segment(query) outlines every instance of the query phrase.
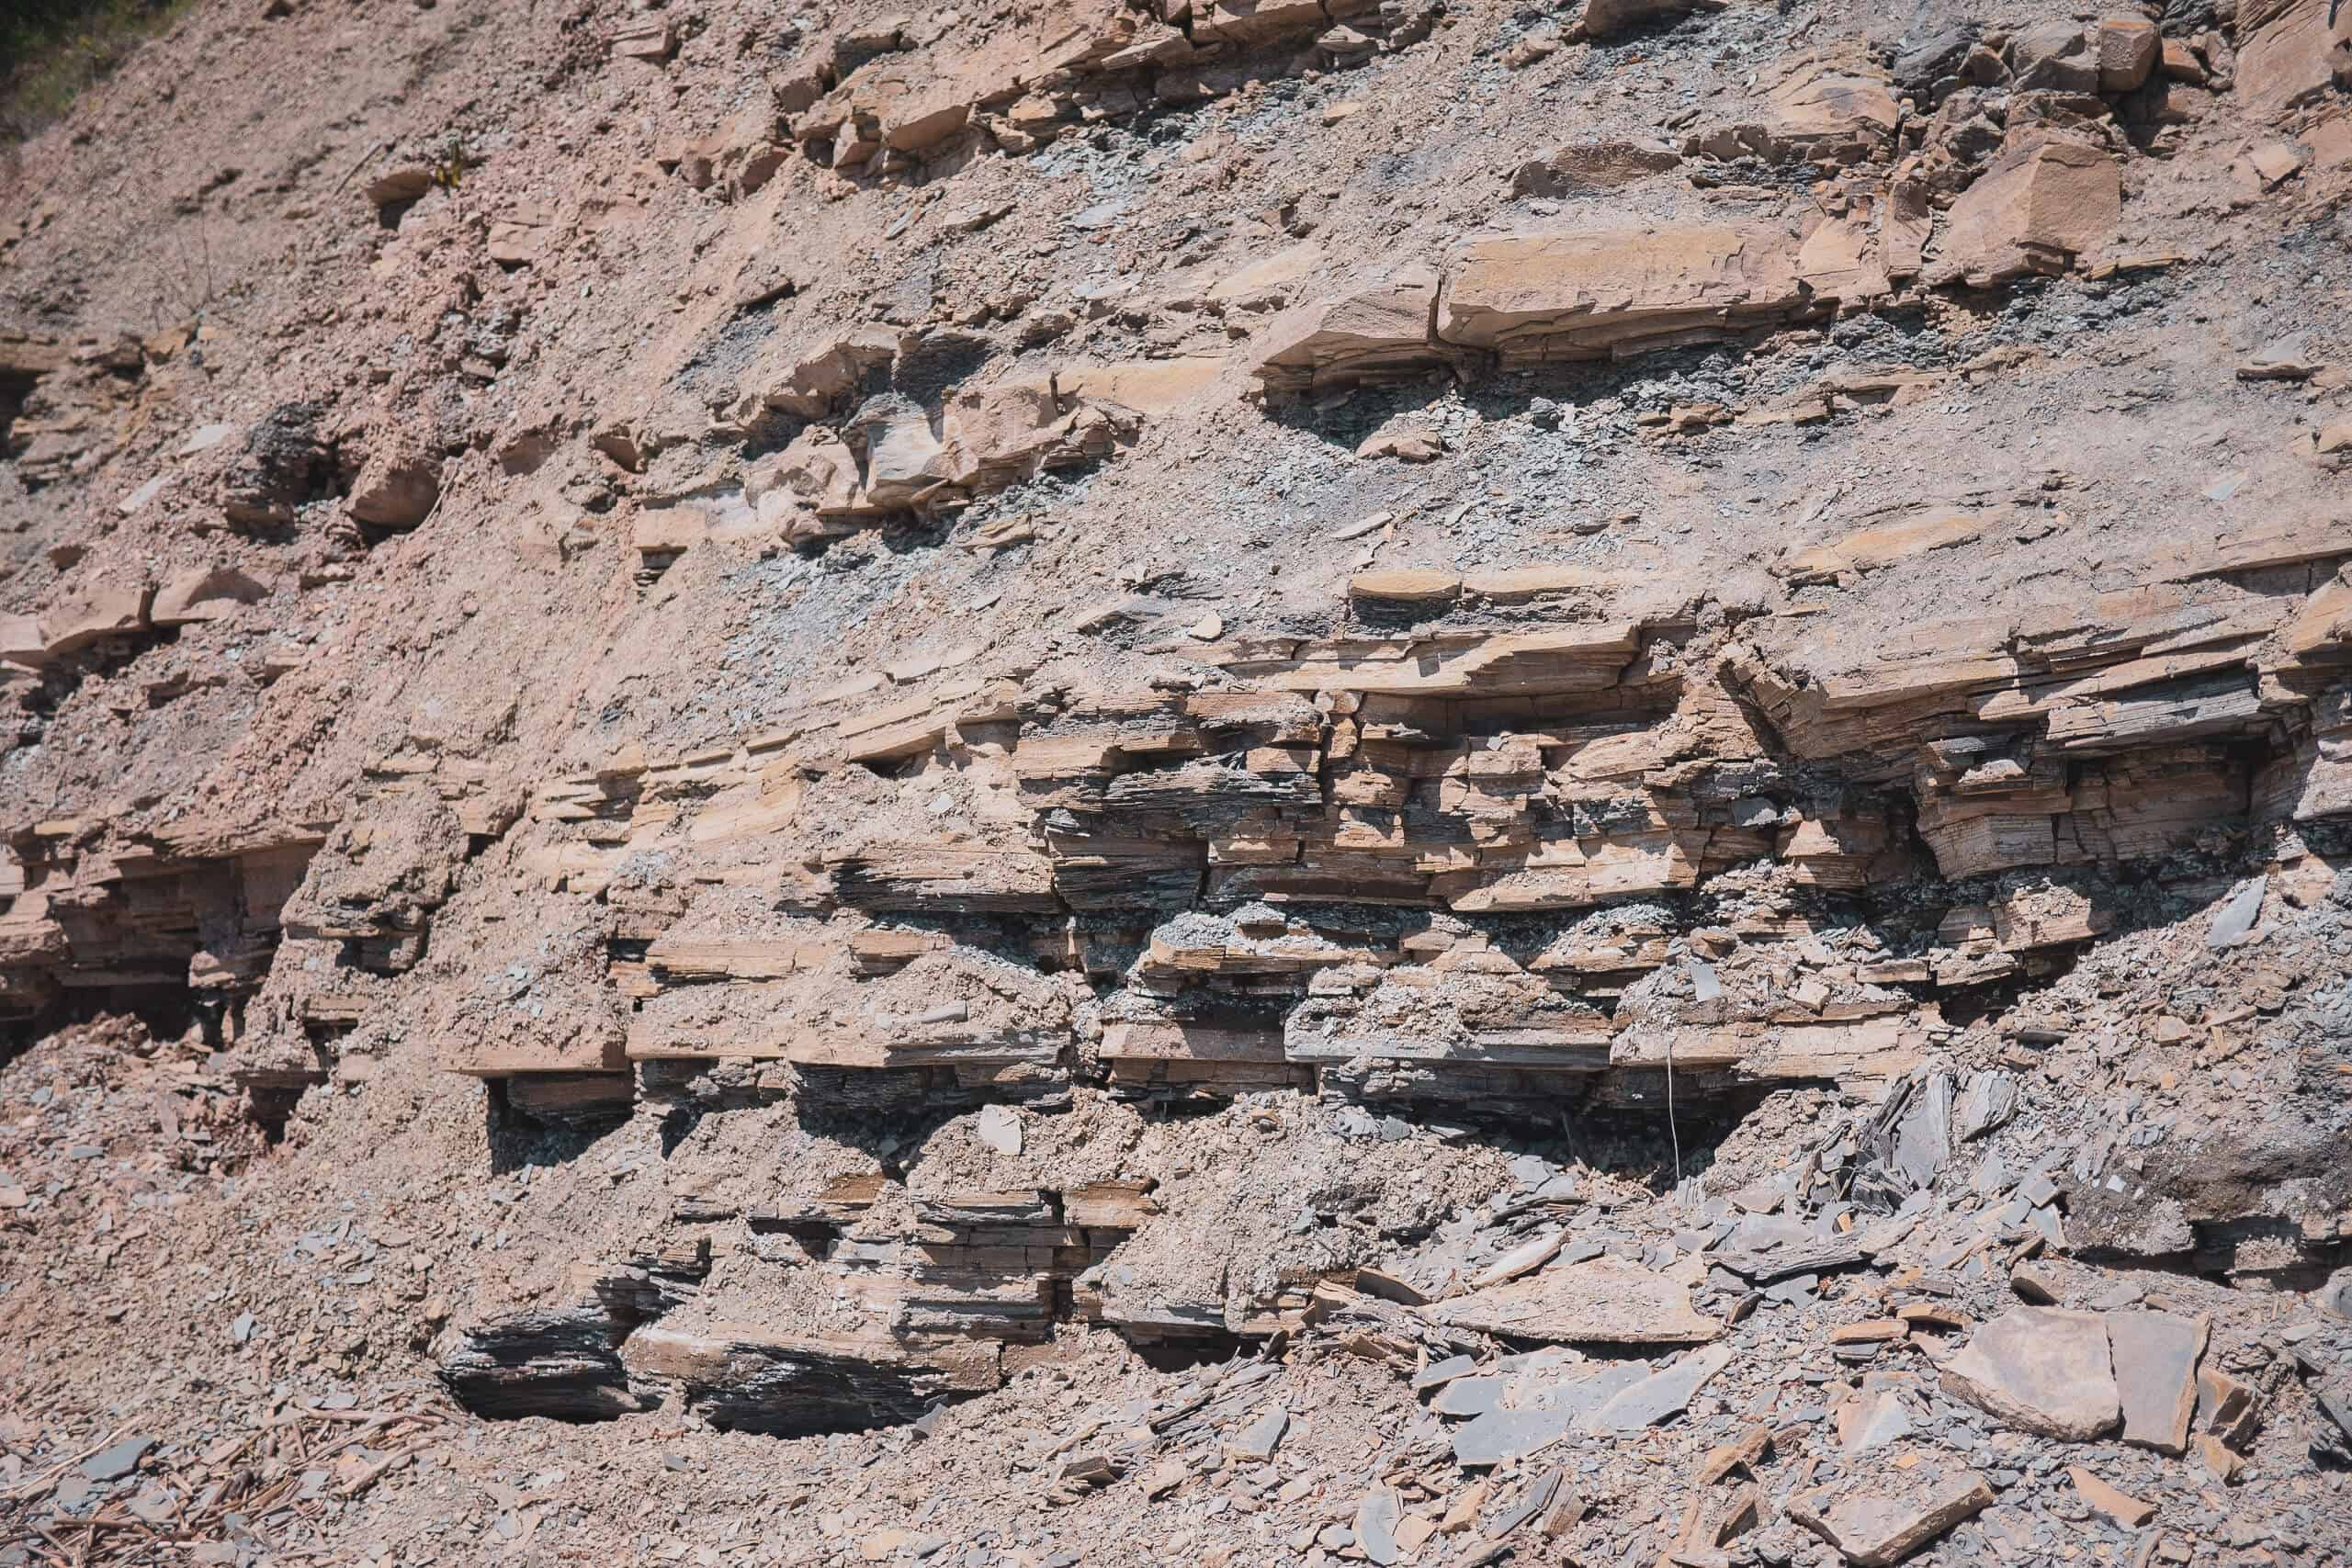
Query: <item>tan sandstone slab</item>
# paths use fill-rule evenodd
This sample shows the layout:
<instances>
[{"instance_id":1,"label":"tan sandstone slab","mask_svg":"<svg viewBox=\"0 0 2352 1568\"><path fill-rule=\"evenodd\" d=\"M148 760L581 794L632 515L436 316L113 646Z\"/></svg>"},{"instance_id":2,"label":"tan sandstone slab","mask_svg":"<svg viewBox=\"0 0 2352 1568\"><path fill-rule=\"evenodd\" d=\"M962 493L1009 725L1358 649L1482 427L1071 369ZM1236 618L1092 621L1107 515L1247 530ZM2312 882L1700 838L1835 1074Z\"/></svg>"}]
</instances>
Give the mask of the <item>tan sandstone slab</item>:
<instances>
[{"instance_id":1,"label":"tan sandstone slab","mask_svg":"<svg viewBox=\"0 0 2352 1568\"><path fill-rule=\"evenodd\" d=\"M1422 1309L1424 1316L1450 1326L1553 1343L1691 1344L1713 1340L1724 1333L1722 1323L1692 1309L1689 1288L1621 1258L1598 1258L1492 1286Z\"/></svg>"},{"instance_id":2,"label":"tan sandstone slab","mask_svg":"<svg viewBox=\"0 0 2352 1568\"><path fill-rule=\"evenodd\" d=\"M2121 211L2120 165L2107 152L2086 143L2028 135L2002 150L1988 169L1953 205L1941 232L1939 254L1927 275L1931 285L1962 281L1977 288L2028 273L2061 274L2079 257L2098 252L2113 233Z\"/></svg>"},{"instance_id":3,"label":"tan sandstone slab","mask_svg":"<svg viewBox=\"0 0 2352 1568\"><path fill-rule=\"evenodd\" d=\"M1943 1365L1942 1382L1945 1391L2018 1427L2061 1440L2087 1441L2113 1428L2120 1415L2119 1390L2111 1366L2106 1322L2099 1314L2048 1307L2020 1307L1979 1326L1964 1348Z\"/></svg>"},{"instance_id":4,"label":"tan sandstone slab","mask_svg":"<svg viewBox=\"0 0 2352 1568\"><path fill-rule=\"evenodd\" d=\"M2175 1455L2185 1453L2197 1397L2197 1370L2208 1340L2209 1322L2151 1311L2123 1311L2108 1314L2107 1325L2123 1419L2122 1441Z\"/></svg>"},{"instance_id":5,"label":"tan sandstone slab","mask_svg":"<svg viewBox=\"0 0 2352 1568\"><path fill-rule=\"evenodd\" d=\"M1447 343L1498 352L1505 359L1591 357L1702 339L1770 319L1804 304L1787 235L1717 224L1683 224L1637 231L1522 234L1476 240L1455 253L1438 311L1437 334Z\"/></svg>"},{"instance_id":6,"label":"tan sandstone slab","mask_svg":"<svg viewBox=\"0 0 2352 1568\"><path fill-rule=\"evenodd\" d=\"M1891 1568L1963 1521L1990 1506L1996 1498L1986 1480L1971 1471L1936 1475L1897 1493L1892 1488L1904 1483L1891 1477L1884 1483L1871 1480L1852 1490L1819 1489L1791 1500L1788 1517L1824 1540L1858 1568Z\"/></svg>"},{"instance_id":7,"label":"tan sandstone slab","mask_svg":"<svg viewBox=\"0 0 2352 1568\"><path fill-rule=\"evenodd\" d=\"M1280 314L1271 325L1254 359L1253 372L1271 391L1299 390L1408 372L1436 363L1438 352L1430 340L1431 315L1439 294L1439 275L1427 265L1408 265L1320 299L1311 299Z\"/></svg>"}]
</instances>

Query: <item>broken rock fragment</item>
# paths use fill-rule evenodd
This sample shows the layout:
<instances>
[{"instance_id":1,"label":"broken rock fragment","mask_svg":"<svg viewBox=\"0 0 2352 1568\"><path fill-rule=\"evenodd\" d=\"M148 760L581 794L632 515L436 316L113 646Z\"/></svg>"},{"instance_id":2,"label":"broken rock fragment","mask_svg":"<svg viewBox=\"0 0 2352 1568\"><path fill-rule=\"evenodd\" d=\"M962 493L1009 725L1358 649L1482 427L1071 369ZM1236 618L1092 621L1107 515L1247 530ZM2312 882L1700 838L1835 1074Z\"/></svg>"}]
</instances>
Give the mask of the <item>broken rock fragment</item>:
<instances>
[{"instance_id":1,"label":"broken rock fragment","mask_svg":"<svg viewBox=\"0 0 2352 1568\"><path fill-rule=\"evenodd\" d=\"M1359 445L1355 454L1363 458L1393 457L1408 463L1425 463L1436 460L1445 451L1442 440L1436 433L1408 416L1400 415L1389 421Z\"/></svg>"},{"instance_id":2,"label":"broken rock fragment","mask_svg":"<svg viewBox=\"0 0 2352 1568\"><path fill-rule=\"evenodd\" d=\"M134 1436L119 1441L85 1460L80 1468L82 1476L92 1482L107 1482L120 1479L135 1471L147 1452L155 1447L156 1439L151 1437Z\"/></svg>"},{"instance_id":3,"label":"broken rock fragment","mask_svg":"<svg viewBox=\"0 0 2352 1568\"><path fill-rule=\"evenodd\" d=\"M952 464L925 412L910 400L896 394L884 394L866 400L850 423L862 434L866 449L865 493L869 503L885 509L911 506L949 479Z\"/></svg>"},{"instance_id":4,"label":"broken rock fragment","mask_svg":"<svg viewBox=\"0 0 2352 1568\"><path fill-rule=\"evenodd\" d=\"M1594 39L1611 39L1696 11L1720 9L1719 0L1589 0L1581 21L1586 35Z\"/></svg>"},{"instance_id":5,"label":"broken rock fragment","mask_svg":"<svg viewBox=\"0 0 2352 1568\"><path fill-rule=\"evenodd\" d=\"M1434 268L1410 264L1282 313L1268 328L1252 369L1269 392L1296 392L1340 383L1387 378L1422 369L1437 360L1430 326L1438 298L1439 277Z\"/></svg>"},{"instance_id":6,"label":"broken rock fragment","mask_svg":"<svg viewBox=\"0 0 2352 1568\"><path fill-rule=\"evenodd\" d=\"M2106 1323L2099 1314L2049 1307L2020 1307L1977 1327L1967 1345L1943 1366L1944 1391L2020 1429L2063 1440L2086 1442L2113 1428L2120 1416L2120 1395L2112 1368Z\"/></svg>"},{"instance_id":7,"label":"broken rock fragment","mask_svg":"<svg viewBox=\"0 0 2352 1568\"><path fill-rule=\"evenodd\" d=\"M1890 1568L1992 1505L1996 1497L1987 1481L1972 1471L1962 1471L1918 1478L1897 1472L1876 1475L1802 1495L1789 1503L1788 1517L1828 1543L1858 1568Z\"/></svg>"},{"instance_id":8,"label":"broken rock fragment","mask_svg":"<svg viewBox=\"0 0 2352 1568\"><path fill-rule=\"evenodd\" d=\"M1936 287L1963 281L1972 288L1984 288L2024 274L2062 274L2079 258L2098 252L2114 230L2121 211L2120 165L2102 148L2038 131L2017 134L1953 206L1940 231L1939 253L1928 268L1927 280Z\"/></svg>"},{"instance_id":9,"label":"broken rock fragment","mask_svg":"<svg viewBox=\"0 0 2352 1568\"><path fill-rule=\"evenodd\" d=\"M1223 1453L1229 1459L1243 1462L1262 1463L1272 1458L1289 1427L1290 1418L1286 1411L1276 1408L1264 1412L1238 1431L1227 1437L1222 1445Z\"/></svg>"},{"instance_id":10,"label":"broken rock fragment","mask_svg":"<svg viewBox=\"0 0 2352 1568\"><path fill-rule=\"evenodd\" d=\"M1582 1429L1593 1434L1623 1435L1651 1427L1685 1409L1703 1386L1729 1364L1734 1353L1729 1346L1718 1345L1688 1353L1664 1370L1654 1372L1613 1396L1585 1419Z\"/></svg>"},{"instance_id":11,"label":"broken rock fragment","mask_svg":"<svg viewBox=\"0 0 2352 1568\"><path fill-rule=\"evenodd\" d=\"M414 527L429 515L439 495L441 464L438 456L410 441L396 438L384 443L381 449L370 454L352 489L349 502L352 516L359 522L381 528L402 529Z\"/></svg>"},{"instance_id":12,"label":"broken rock fragment","mask_svg":"<svg viewBox=\"0 0 2352 1568\"><path fill-rule=\"evenodd\" d=\"M1722 1323L1691 1308L1690 1289L1623 1259L1604 1257L1547 1269L1423 1308L1423 1314L1446 1325L1515 1338L1556 1343L1684 1344L1713 1340L1723 1333Z\"/></svg>"},{"instance_id":13,"label":"broken rock fragment","mask_svg":"<svg viewBox=\"0 0 2352 1568\"><path fill-rule=\"evenodd\" d=\"M365 199L379 209L419 200L432 187L434 170L424 164L402 164L379 175L365 187Z\"/></svg>"},{"instance_id":14,"label":"broken rock fragment","mask_svg":"<svg viewBox=\"0 0 2352 1568\"><path fill-rule=\"evenodd\" d=\"M855 329L799 355L779 378L763 389L761 396L767 406L805 419L822 418L864 390L869 375L889 367L910 346L896 329L879 326Z\"/></svg>"},{"instance_id":15,"label":"broken rock fragment","mask_svg":"<svg viewBox=\"0 0 2352 1568\"><path fill-rule=\"evenodd\" d=\"M2162 38L2156 25L2141 17L2104 17L2096 27L2096 48L2099 91L2106 93L2130 92L2143 85L2154 72L2159 57Z\"/></svg>"},{"instance_id":16,"label":"broken rock fragment","mask_svg":"<svg viewBox=\"0 0 2352 1568\"><path fill-rule=\"evenodd\" d=\"M1805 303L1786 236L1724 225L1683 224L1640 231L1522 234L1472 241L1453 255L1438 312L1438 336L1447 343L1496 353L1505 365L1605 356L1717 339L1795 311Z\"/></svg>"},{"instance_id":17,"label":"broken rock fragment","mask_svg":"<svg viewBox=\"0 0 2352 1568\"><path fill-rule=\"evenodd\" d=\"M2175 1455L2185 1453L2197 1399L2197 1367L2206 1347L2208 1322L2149 1311L2122 1311L2108 1314L2107 1324L2123 1420L2122 1441Z\"/></svg>"},{"instance_id":18,"label":"broken rock fragment","mask_svg":"<svg viewBox=\"0 0 2352 1568\"><path fill-rule=\"evenodd\" d=\"M2086 1505L2126 1529L2137 1529L2154 1517L2157 1509L2154 1506L2125 1494L2082 1466L2070 1466L2067 1472L2077 1494Z\"/></svg>"},{"instance_id":19,"label":"broken rock fragment","mask_svg":"<svg viewBox=\"0 0 2352 1568\"><path fill-rule=\"evenodd\" d=\"M1750 155L1774 162L1858 163L1882 152L1892 143L1900 113L1888 76L1866 54L1801 55L1768 95L1760 121L1723 126L1690 138L1685 150L1726 161Z\"/></svg>"},{"instance_id":20,"label":"broken rock fragment","mask_svg":"<svg viewBox=\"0 0 2352 1568\"><path fill-rule=\"evenodd\" d=\"M44 633L43 651L48 658L55 659L110 637L134 634L146 627L151 591L145 584L98 584L41 616L40 624Z\"/></svg>"},{"instance_id":21,"label":"broken rock fragment","mask_svg":"<svg viewBox=\"0 0 2352 1568\"><path fill-rule=\"evenodd\" d=\"M2352 8L2331 0L2252 0L2239 8L2234 21L2238 45L2235 71L2237 96L2255 115L2269 118L2321 98L2333 88L2339 91L2352 73Z\"/></svg>"},{"instance_id":22,"label":"broken rock fragment","mask_svg":"<svg viewBox=\"0 0 2352 1568\"><path fill-rule=\"evenodd\" d=\"M1396 1532L1402 1518L1402 1503L1396 1491L1384 1486L1368 1494L1359 1506L1353 1523L1356 1548L1372 1563L1385 1565L1396 1563L1403 1554Z\"/></svg>"},{"instance_id":23,"label":"broken rock fragment","mask_svg":"<svg viewBox=\"0 0 2352 1568\"><path fill-rule=\"evenodd\" d=\"M1541 159L1522 164L1514 174L1512 189L1516 195L1552 197L1611 189L1670 170L1680 164L1681 156L1669 147L1626 140L1612 139L1565 144Z\"/></svg>"},{"instance_id":24,"label":"broken rock fragment","mask_svg":"<svg viewBox=\"0 0 2352 1568\"><path fill-rule=\"evenodd\" d=\"M1599 1369L1567 1365L1526 1371L1508 1378L1462 1380L1463 1383L1487 1385L1475 1390L1481 1412L1453 1434L1456 1462L1476 1468L1511 1462L1562 1438L1584 1419L1645 1377L1647 1370L1640 1361L1625 1361ZM1459 1401L1453 1408L1464 1409L1471 1401Z\"/></svg>"},{"instance_id":25,"label":"broken rock fragment","mask_svg":"<svg viewBox=\"0 0 2352 1568\"><path fill-rule=\"evenodd\" d=\"M175 576L158 592L150 611L150 619L156 626L176 626L220 619L242 605L266 598L272 587L234 566L196 570Z\"/></svg>"}]
</instances>

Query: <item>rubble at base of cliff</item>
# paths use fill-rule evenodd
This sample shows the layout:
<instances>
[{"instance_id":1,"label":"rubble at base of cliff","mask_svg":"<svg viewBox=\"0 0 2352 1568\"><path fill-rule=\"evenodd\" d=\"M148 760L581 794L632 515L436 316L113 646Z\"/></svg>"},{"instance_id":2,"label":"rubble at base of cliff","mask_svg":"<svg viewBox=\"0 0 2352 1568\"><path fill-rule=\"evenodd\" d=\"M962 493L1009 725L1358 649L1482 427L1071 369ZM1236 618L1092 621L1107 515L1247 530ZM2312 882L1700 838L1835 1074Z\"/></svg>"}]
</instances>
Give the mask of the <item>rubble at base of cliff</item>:
<instances>
[{"instance_id":1,"label":"rubble at base of cliff","mask_svg":"<svg viewBox=\"0 0 2352 1568\"><path fill-rule=\"evenodd\" d=\"M721 1565L1746 1568L2349 1568L2352 1507L2352 7L2314 0L1871 14L1829 3L1044 0L993 11L672 0L534 6L192 0L0 158L0 1566L622 1562Z\"/></svg>"}]
</instances>

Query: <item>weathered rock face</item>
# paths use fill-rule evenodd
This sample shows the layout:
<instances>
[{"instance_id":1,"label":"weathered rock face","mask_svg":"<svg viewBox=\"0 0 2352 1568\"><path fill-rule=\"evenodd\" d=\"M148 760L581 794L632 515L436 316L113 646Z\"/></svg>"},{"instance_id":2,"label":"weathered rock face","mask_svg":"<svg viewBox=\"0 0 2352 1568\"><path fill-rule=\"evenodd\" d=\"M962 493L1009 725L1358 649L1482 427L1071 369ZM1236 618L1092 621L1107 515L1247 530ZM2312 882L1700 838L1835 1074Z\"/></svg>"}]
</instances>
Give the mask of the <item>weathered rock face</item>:
<instances>
[{"instance_id":1,"label":"weathered rock face","mask_svg":"<svg viewBox=\"0 0 2352 1568\"><path fill-rule=\"evenodd\" d=\"M2311 103L2352 79L2352 20L2342 8L2312 0L2259 0L2238 17L2240 43L2236 60L2237 91L2251 111L2266 118Z\"/></svg>"},{"instance_id":2,"label":"weathered rock face","mask_svg":"<svg viewBox=\"0 0 2352 1568\"><path fill-rule=\"evenodd\" d=\"M1295 390L1417 372L1432 363L1431 333L1440 276L1432 267L1408 265L1340 289L1329 299L1300 305L1268 327L1254 370L1270 389Z\"/></svg>"},{"instance_id":3,"label":"weathered rock face","mask_svg":"<svg viewBox=\"0 0 2352 1568\"><path fill-rule=\"evenodd\" d=\"M1978 288L2030 272L2061 272L2078 259L2094 254L2117 222L2120 209L2120 170L2102 149L2062 139L2045 139L2030 134L2011 138L1980 179L1953 205L1946 231L1927 266L1930 283L1962 280Z\"/></svg>"},{"instance_id":4,"label":"weathered rock face","mask_svg":"<svg viewBox=\"0 0 2352 1568\"><path fill-rule=\"evenodd\" d=\"M192 994L206 1009L228 1009L227 1030L233 1038L243 1002L263 981L282 933L281 913L323 834L300 825L274 824L243 830L190 820L141 844L94 853L87 841L90 825L62 818L43 823L8 842L9 903L0 913L0 1015L28 1018L70 997L120 1003L148 994Z\"/></svg>"},{"instance_id":5,"label":"weathered rock face","mask_svg":"<svg viewBox=\"0 0 2352 1568\"><path fill-rule=\"evenodd\" d=\"M1856 164L1883 154L1893 146L1900 114L1887 73L1867 54L1805 55L1787 63L1766 98L1762 114L1753 122L1720 126L1689 137L1689 151L1722 160L1753 156L1773 163L1813 162L1826 165Z\"/></svg>"},{"instance_id":6,"label":"weathered rock face","mask_svg":"<svg viewBox=\"0 0 2352 1568\"><path fill-rule=\"evenodd\" d=\"M707 1247L684 1254L579 1266L566 1283L571 1303L506 1316L458 1335L441 1358L441 1381L470 1408L503 1417L546 1416L568 1420L595 1420L656 1406L659 1396L632 1386L619 1351L635 1331L691 1298L708 1268Z\"/></svg>"},{"instance_id":7,"label":"weathered rock face","mask_svg":"<svg viewBox=\"0 0 2352 1568\"><path fill-rule=\"evenodd\" d=\"M626 1358L632 1375L656 1388L675 1387L687 1405L718 1428L786 1437L906 1425L947 1400L997 1387L996 1348L987 1345L954 1346L931 1354L910 1353L889 1340L867 1342L776 1337L763 1330L739 1328L688 1335L656 1325L630 1338Z\"/></svg>"},{"instance_id":8,"label":"weathered rock face","mask_svg":"<svg viewBox=\"0 0 2352 1568\"><path fill-rule=\"evenodd\" d=\"M1513 175L1513 190L1521 196L1552 197L1607 189L1631 184L1678 166L1681 158L1669 147L1634 141L1600 141L1567 143L1542 159L1523 164Z\"/></svg>"},{"instance_id":9,"label":"weathered rock face","mask_svg":"<svg viewBox=\"0 0 2352 1568\"><path fill-rule=\"evenodd\" d=\"M1598 356L1721 336L1797 311L1804 301L1782 237L1711 225L1659 231L1522 236L1474 243L1454 256L1438 313L1438 334L1445 341L1496 352L1506 364L1555 357Z\"/></svg>"},{"instance_id":10,"label":"weathered rock face","mask_svg":"<svg viewBox=\"0 0 2352 1568\"><path fill-rule=\"evenodd\" d=\"M281 405L270 411L246 433L243 457L222 483L221 511L231 525L254 529L283 528L294 523L296 508L333 491L335 458L319 429L322 412L314 403L300 402Z\"/></svg>"},{"instance_id":11,"label":"weathered rock face","mask_svg":"<svg viewBox=\"0 0 2352 1568\"><path fill-rule=\"evenodd\" d=\"M346 1562L461 1552L662 1562L1858 1562L2325 1557L2346 1446L2352 968L2352 384L2325 259L2352 189L2343 19L2306 4L1951 19L1629 0L1553 16L1485 0L1081 0L911 13L589 5L191 7L10 175L0 375L0 1210L17 1357L0 1370L0 1483L71 1561L179 1543ZM174 300L173 260L218 239L222 276ZM624 1500L536 1499L568 1472ZM175 1428L107 1444L130 1411Z\"/></svg>"}]
</instances>

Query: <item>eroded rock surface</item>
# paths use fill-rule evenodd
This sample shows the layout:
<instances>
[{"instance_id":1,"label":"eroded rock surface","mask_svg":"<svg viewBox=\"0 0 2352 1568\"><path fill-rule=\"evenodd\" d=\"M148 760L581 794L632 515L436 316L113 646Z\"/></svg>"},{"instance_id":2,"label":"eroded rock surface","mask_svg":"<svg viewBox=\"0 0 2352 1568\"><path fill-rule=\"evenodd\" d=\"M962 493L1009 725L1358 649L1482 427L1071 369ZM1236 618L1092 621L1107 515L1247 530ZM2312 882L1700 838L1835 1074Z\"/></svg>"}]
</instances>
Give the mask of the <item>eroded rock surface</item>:
<instances>
[{"instance_id":1,"label":"eroded rock surface","mask_svg":"<svg viewBox=\"0 0 2352 1568\"><path fill-rule=\"evenodd\" d=\"M7 163L0 239L0 1038L1 1562L585 1560L1032 1568L1079 1562L2336 1562L2347 1520L2352 1002L2352 356L2330 269L2352 193L2352 19L2314 4L1897 17L1814 6L1057 1L1024 10L193 4Z\"/></svg>"}]
</instances>

